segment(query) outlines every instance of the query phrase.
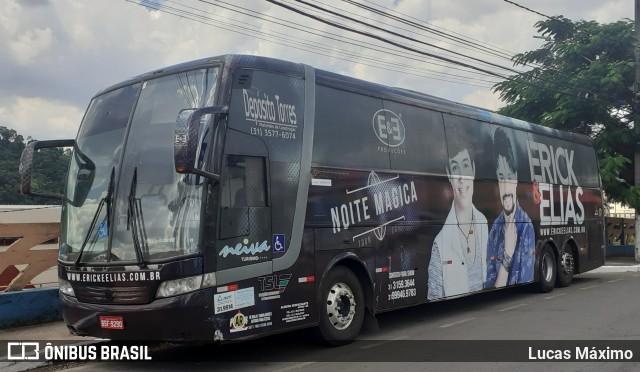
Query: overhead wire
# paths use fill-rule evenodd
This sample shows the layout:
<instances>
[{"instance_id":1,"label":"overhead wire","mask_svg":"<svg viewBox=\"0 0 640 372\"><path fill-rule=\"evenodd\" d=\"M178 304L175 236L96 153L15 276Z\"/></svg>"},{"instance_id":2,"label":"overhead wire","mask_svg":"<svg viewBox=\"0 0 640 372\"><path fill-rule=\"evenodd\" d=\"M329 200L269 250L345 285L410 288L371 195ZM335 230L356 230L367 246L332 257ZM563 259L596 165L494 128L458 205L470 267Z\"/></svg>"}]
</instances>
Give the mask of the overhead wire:
<instances>
[{"instance_id":1,"label":"overhead wire","mask_svg":"<svg viewBox=\"0 0 640 372\"><path fill-rule=\"evenodd\" d=\"M343 20L345 14L350 14L376 23L408 32L424 37L430 38L440 42L444 41L425 34L421 30L418 32L401 27L396 26L392 24L379 19L373 19L362 14L356 14L349 10L324 3L320 1L315 1L315 4L304 3L296 4L307 11L317 14L321 14L321 18L326 15L327 10L319 6L322 5L336 10L336 12L330 12L327 17L333 17L332 21L337 23ZM428 63L445 67L449 69L460 70L478 74L486 75L486 73L477 71L471 71L466 67L463 68L454 66L450 64L446 65L436 62L437 58L430 57L422 55L418 55L421 62L426 58L432 61ZM444 48L442 51L456 56L470 60L474 62L483 61L487 64L491 64L491 62L478 59L468 55ZM383 29L377 26L374 26L377 31L383 30L386 32L392 32L387 29ZM405 57L406 53L418 54L410 51L404 50L401 57ZM500 56L502 59L511 60L508 56ZM279 0L290 4L291 0ZM473 48L462 47L462 49L471 49ZM487 52L480 52L484 54L491 54ZM387 42L386 48L390 48ZM442 47L434 46L437 49ZM487 68L492 69L489 65ZM343 26L347 27L343 22ZM416 40L414 37L410 39ZM365 23L367 26L371 25Z\"/></svg>"},{"instance_id":2,"label":"overhead wire","mask_svg":"<svg viewBox=\"0 0 640 372\"><path fill-rule=\"evenodd\" d=\"M352 0L342 0L343 2L381 16L389 18L393 20L433 34L439 37L438 41L451 41L459 45L462 49L473 50L488 55L508 60L511 60L514 53L503 52L496 49L451 35L446 32L440 31L433 27L426 26L422 23L429 24L425 22L418 23L383 11L370 6L364 5ZM397 28L407 31L411 31L404 28ZM382 23L388 25L388 23Z\"/></svg>"},{"instance_id":3,"label":"overhead wire","mask_svg":"<svg viewBox=\"0 0 640 372\"><path fill-rule=\"evenodd\" d=\"M373 13L385 17L390 18L396 21L427 32L432 33L457 44L464 49L477 51L486 55L490 55L513 62L513 58L517 53L504 49L456 32L429 23L425 21L398 11L383 6L367 0L360 0L378 7L385 10L376 9L372 6L361 4L353 0L341 0L344 2ZM535 63L525 64L526 65L539 65ZM399 15L391 14L392 12Z\"/></svg>"},{"instance_id":4,"label":"overhead wire","mask_svg":"<svg viewBox=\"0 0 640 372\"><path fill-rule=\"evenodd\" d=\"M216 4L210 1L200 0L199 1L201 2L222 7L222 8L238 12L237 11L236 9L226 7L219 5L221 3L226 4L233 7L237 7L241 9L244 9L251 12L256 13L256 12L250 10L245 8L240 7L236 5L235 5L223 2L225 1L215 0ZM461 70L466 72L469 73L480 73L476 71ZM484 80L484 82L492 83L493 84L497 83L498 82ZM439 63L434 63L432 62L431 64L445 67L445 65L437 64ZM448 74L437 70L436 74ZM305 32L309 32L308 30L304 29L298 29L301 31ZM259 18L261 18L261 17L254 15L256 14L251 14L251 16ZM465 78L470 79L478 80L480 79L469 78L471 77L467 77ZM331 38L325 35L320 35L318 36L326 37ZM451 68L456 69L455 67L448 66L448 68ZM264 15L262 15L271 18L275 18L273 17ZM458 77L462 77L463 76L457 75L454 76ZM403 58L408 58L405 54ZM287 27L292 27L289 25L287 25ZM243 13L243 14L248 15L247 13ZM344 40L341 41L344 42ZM452 75L454 74L449 74Z\"/></svg>"},{"instance_id":5,"label":"overhead wire","mask_svg":"<svg viewBox=\"0 0 640 372\"><path fill-rule=\"evenodd\" d=\"M526 10L530 12L541 16L546 18L551 19L560 20L557 18L555 18L544 14L540 12L534 10L522 5L509 0L503 0L503 1L518 7L522 9Z\"/></svg>"},{"instance_id":6,"label":"overhead wire","mask_svg":"<svg viewBox=\"0 0 640 372\"><path fill-rule=\"evenodd\" d=\"M489 56L496 57L500 59L511 60L511 55L504 53L498 53L485 48L480 47L472 43L457 39L437 30L421 25L417 23L408 21L392 15L383 12L373 8L356 2L351 0L341 0L345 3L368 11L368 12L382 16L383 20L371 18L361 14L357 14L352 11L325 3L321 4L325 6L344 13L374 22L378 24L388 26L403 31L409 32L427 38L442 42L453 41L458 44L462 49L471 50ZM393 21L413 27L414 29L409 29L384 21L384 17ZM316 1L316 4L320 4L320 1ZM421 31L417 32L415 28ZM427 33L421 32L426 31Z\"/></svg>"},{"instance_id":7,"label":"overhead wire","mask_svg":"<svg viewBox=\"0 0 640 372\"><path fill-rule=\"evenodd\" d=\"M369 6L364 5L352 0L341 0L364 9L370 9L382 15L388 14L393 17L397 17L399 21L407 24L420 26L423 29L443 36L450 40L465 44L468 44L504 55L510 58L512 56L517 53L498 47L494 45L490 45L485 42L466 35L461 34L451 30L430 23L423 20L376 3L370 0L359 0L365 3L373 5ZM375 9L371 6L374 6L386 10L386 13L382 11ZM403 17L395 16L388 13L393 13L398 14Z\"/></svg>"},{"instance_id":8,"label":"overhead wire","mask_svg":"<svg viewBox=\"0 0 640 372\"><path fill-rule=\"evenodd\" d=\"M388 53L389 49L383 50L375 49L378 45L355 39L331 34L327 36L328 32L319 30L308 25L301 25L290 20L286 20L261 13L233 4L220 0L197 0L197 1L219 7L244 15L264 20L270 19L271 20L277 19L276 24L298 30L307 33L326 38L335 40L349 44L371 49L371 46L375 46L374 49L378 51ZM440 64L436 62L432 62L432 64L439 66L467 72L470 73L486 75L486 74L476 71ZM399 48L397 49L392 49L397 52L402 52L405 54L400 57L417 60L414 58L408 58L406 54L406 50ZM417 61L424 62L424 57L422 54ZM336 37L342 38L350 41L346 42L343 40L337 40ZM295 25L300 27L293 27L291 24ZM318 32L312 32L308 30L314 30ZM419 54L414 54L412 55L416 56ZM225 4L225 6L219 4ZM286 22L284 24L280 22Z\"/></svg>"},{"instance_id":9,"label":"overhead wire","mask_svg":"<svg viewBox=\"0 0 640 372\"><path fill-rule=\"evenodd\" d=\"M507 0L502 0L505 2L527 11L538 15L548 19L557 21L566 24L570 26L575 30L579 30L594 37L594 33L584 29L580 30L574 23L569 20L565 18L561 18L558 16L550 16L517 3L513 1ZM605 35L599 35L603 38L614 42L618 41Z\"/></svg>"},{"instance_id":10,"label":"overhead wire","mask_svg":"<svg viewBox=\"0 0 640 372\"><path fill-rule=\"evenodd\" d=\"M616 100L618 98L601 92L593 86L593 82L580 76L574 76L574 80L573 83L567 82L560 80L560 84L565 88L573 88L581 90L592 96L596 95ZM530 62L528 63L522 63L523 66L528 66L534 69L549 72L557 76L561 76L565 74L555 67L534 62ZM553 77L538 77L539 80L543 82L556 82ZM343 2L354 4L358 4L355 0L343 0ZM376 13L385 16L395 17L384 12L376 12ZM398 22L403 22L405 21L402 17L397 17ZM521 75L526 75L529 71L518 73ZM300 1L302 0L295 0Z\"/></svg>"},{"instance_id":11,"label":"overhead wire","mask_svg":"<svg viewBox=\"0 0 640 372\"><path fill-rule=\"evenodd\" d=\"M470 60L496 68L514 73L518 73L521 72L512 68L500 65L458 52L430 43L408 36L359 20L341 13L335 12L304 0L292 0L294 1L314 8L326 13L348 20L357 24L363 25L369 28L379 31L426 46ZM275 4L283 4L273 0L265 0ZM352 32L358 32L358 30L352 29ZM294 7L287 7L291 10ZM369 33L370 35L377 36L377 35ZM283 2L287 0L279 0ZM333 22L331 21L325 20L327 22Z\"/></svg>"},{"instance_id":12,"label":"overhead wire","mask_svg":"<svg viewBox=\"0 0 640 372\"><path fill-rule=\"evenodd\" d=\"M369 0L359 0L371 4L388 11L388 12L381 11L359 3L353 0L342 0L342 1L353 5L363 9L369 10L383 16L390 17L400 22L432 32L444 35L449 39L461 43L467 43L474 48L485 49L492 51L512 61L517 53L491 45L464 35L428 23L422 20L375 3ZM560 73L562 73L551 66L546 66L536 62L529 62L522 65ZM402 17L387 13L389 12L401 15ZM436 27L445 31L434 30ZM422 25L423 23L432 27L426 27ZM454 36L459 34L461 37ZM583 79L583 82L589 82ZM414 20L418 22L410 21ZM472 41L464 40L468 39Z\"/></svg>"},{"instance_id":13,"label":"overhead wire","mask_svg":"<svg viewBox=\"0 0 640 372\"><path fill-rule=\"evenodd\" d=\"M371 7L365 6L353 0L342 0L342 1L376 13L377 14L387 17L391 17L399 22L412 25L412 26L417 27L421 26L420 24L413 22L401 17L395 16L386 12L377 10ZM577 80L573 86L569 85L565 83L562 84L566 87L575 87L591 94L595 94L615 99L616 98L599 92L595 92L591 81L580 77L576 77ZM528 66L534 69L543 70L558 75L563 75L563 72L553 67L534 62L522 63L523 66ZM418 19L399 12L393 12L413 19L423 23L427 23ZM365 0L360 0L372 4L374 4L371 1ZM387 10L394 11L390 9L382 6L378 6ZM521 72L518 74L526 74L526 72ZM515 59L513 55L510 59L511 60ZM480 46L477 42L473 44ZM551 81L547 78L543 79L544 80ZM427 28L429 30L433 29Z\"/></svg>"},{"instance_id":14,"label":"overhead wire","mask_svg":"<svg viewBox=\"0 0 640 372\"><path fill-rule=\"evenodd\" d=\"M455 65L466 67L489 75L503 79L507 79L507 76L491 71L485 68L481 68L470 64L454 60L450 58L442 56L429 52L418 49L414 47L408 46L392 40L364 31L359 30L346 26L337 23L305 12L301 10L275 0L264 0L299 14L338 28L378 40L382 41L391 45L417 53L422 55L439 59Z\"/></svg>"},{"instance_id":15,"label":"overhead wire","mask_svg":"<svg viewBox=\"0 0 640 372\"><path fill-rule=\"evenodd\" d=\"M125 0L133 4L148 7L148 8L197 22L220 28L247 36L304 51L335 58L335 56L317 52L319 48L317 44L293 42L291 36L287 34L286 42L271 39L274 35L260 31L252 30L248 28L229 24L225 25L198 14L181 9L165 5L149 0L134 1L132 0ZM422 73L409 72L405 69L414 67L407 65L396 65L397 68L383 67L380 64L381 59L370 57L363 57L368 60L377 62L377 65L369 63L362 62L363 54L359 54L343 51L338 51L343 57L346 53L350 53L352 58L345 57L339 58L347 61L357 63L376 68L447 82L476 86L485 88L489 88L492 85L475 84L463 80L447 79ZM469 77L461 77L461 76L444 72L433 72L436 74L442 74L460 78L495 84L496 82ZM386 66L393 66L393 62L383 61ZM328 52L336 52L336 50L324 48ZM212 24L206 21L210 21L216 24ZM292 43L298 45L293 47ZM164 2L171 2L170 0Z\"/></svg>"},{"instance_id":16,"label":"overhead wire","mask_svg":"<svg viewBox=\"0 0 640 372\"><path fill-rule=\"evenodd\" d=\"M424 57L443 60L448 63L452 63L455 65L461 66L464 68L474 70L478 73L485 74L491 76L498 77L505 80L518 80L525 84L535 86L535 84L518 78L514 79L494 72L471 65L452 60L432 53L423 51L403 44L387 40L377 35L373 35L374 40L378 40L404 50L409 50L415 55L420 55ZM347 52L343 50L336 50L333 47L330 52L325 48L324 50L333 54L329 55L320 53L315 49L319 49L317 44L313 44L313 50L306 49L290 45L290 42L284 43L268 39L267 41L301 50L310 52L322 55L363 64L371 67L380 68L392 71L396 71L398 70L382 67L379 65L372 65L361 62L362 54L357 54L357 60L349 59L345 58L345 53L351 53L348 58L355 58L352 52ZM594 95L605 96L598 93L588 91L583 87L580 88L588 94L581 94L585 99L594 100ZM336 22L328 21L332 26L350 31L353 29L349 26L338 24ZM306 13L298 10L297 13L319 20L324 23L327 23L324 18L312 15L305 15ZM411 74L413 75L426 77L431 79L440 80L457 83L463 83L458 81L451 81L444 79L412 73ZM154 4L156 7L161 8L161 4L155 3L148 0L144 0L146 4ZM256 37L255 35L246 35L246 28L244 31L234 30L229 31L235 32L249 36ZM367 36L370 33L360 30L355 30L356 33ZM217 6L221 6L218 4L213 4L211 1L199 0L197 1ZM236 6L219 0L213 0L217 3L223 3L232 6ZM568 94L577 94L573 93L562 91L556 91L557 93ZM393 62L387 61L382 62L387 64L387 66L393 65ZM195 20L183 14L184 15L177 15L192 20ZM277 2L268 0L268 2L281 6ZM370 57L366 58L374 58L376 62L380 62L380 58ZM335 53L340 53L343 57L335 57ZM468 79L472 79L474 78L458 76L461 78ZM256 14L245 14L246 15L256 17ZM219 25L214 27L220 27L227 30L230 30ZM191 17L200 15L191 13ZM402 70L401 73L409 73L405 70ZM136 4L138 3L128 0L126 1ZM301 44L308 48L309 44ZM467 82L463 84L471 85L475 85ZM265 32L253 30L252 32L260 32L264 33ZM494 84L497 82L489 81L485 81ZM541 89L550 90L549 88L544 87ZM437 74L443 74L443 72L438 71ZM263 36L258 39L265 40ZM287 4L283 4L285 8L287 8ZM340 40L340 42L347 42L344 40ZM207 24L206 22L198 21L199 22ZM326 35L319 35L326 38ZM292 27L289 25L284 25L287 27ZM199 12L203 12L203 10L198 10ZM292 36L287 35L289 39ZM241 9L250 10L240 7ZM406 58L406 55L401 56ZM161 11L161 9L155 9ZM397 68L400 65L396 65ZM453 65L451 68L455 68ZM230 9L236 11L238 10ZM174 14L169 12L168 12L170 14ZM267 16L273 18L275 17ZM298 43L297 45L302 45Z\"/></svg>"},{"instance_id":17,"label":"overhead wire","mask_svg":"<svg viewBox=\"0 0 640 372\"><path fill-rule=\"evenodd\" d=\"M142 6L148 6L155 10L164 11L173 14L166 9L181 12L183 12L182 17L191 18L188 16L195 17L206 18L200 14L196 14L192 12L187 12L180 9L160 4L156 2L148 0L144 0ZM287 43L275 42L278 44L291 47L291 38L290 33L286 35ZM315 53L318 48L318 44L313 44L307 43L306 46L314 48L313 50L305 49L303 50ZM440 72L434 70L430 70L418 68L420 70L433 71L437 74L444 74L460 78L462 76ZM254 36L252 35L246 35L247 28L242 26L242 31L236 30L230 30L230 31L240 33L247 36ZM465 77L468 79L494 84L496 82L469 77ZM379 58L367 57L369 60L378 62L382 61L386 63L392 63ZM404 65L405 66L399 65L395 67L400 67L416 69L416 66ZM358 56L358 58L362 58L362 54L350 52L353 57ZM429 76L414 74L415 75L440 80L444 80ZM270 35L262 31L258 31L252 30L263 35ZM258 37L259 39L267 41L275 41L267 39L263 37ZM351 62L361 63L362 61L350 59ZM464 82L459 81L445 80L449 82L462 83ZM394 70L394 71L406 73L406 70ZM196 10L201 11L203 10L191 7L187 7ZM229 30L219 24L216 26ZM172 3L172 1L168 0L164 2ZM380 68L380 66L370 65L374 67ZM131 2L134 4L141 5L136 2ZM488 87L485 85L478 85L482 87ZM229 25L231 27L237 27L239 26ZM301 50L301 48L295 48ZM379 51L383 51L380 48ZM183 14L186 12L187 15Z\"/></svg>"},{"instance_id":18,"label":"overhead wire","mask_svg":"<svg viewBox=\"0 0 640 372\"><path fill-rule=\"evenodd\" d=\"M590 88L573 86L567 83L561 82L564 88L574 89L578 88L580 92L571 92L544 87L530 81L523 79L521 75L515 77L507 76L482 68L441 56L435 55L432 53L420 50L380 36L368 32L337 24L322 17L307 13L300 9L296 8L275 0L265 0L271 3L305 16L333 26L342 29L380 40L399 47L414 51L418 53L440 59L450 63L461 65L487 73L487 74L499 77L505 80L516 81L523 83L527 85L558 93L565 95L573 95L580 94L581 97L588 100L608 104L608 103L592 97L597 96L607 97L615 99L615 97L589 90ZM548 79L539 77L543 83L556 82ZM297 2L305 2L302 0L293 0Z\"/></svg>"}]
</instances>

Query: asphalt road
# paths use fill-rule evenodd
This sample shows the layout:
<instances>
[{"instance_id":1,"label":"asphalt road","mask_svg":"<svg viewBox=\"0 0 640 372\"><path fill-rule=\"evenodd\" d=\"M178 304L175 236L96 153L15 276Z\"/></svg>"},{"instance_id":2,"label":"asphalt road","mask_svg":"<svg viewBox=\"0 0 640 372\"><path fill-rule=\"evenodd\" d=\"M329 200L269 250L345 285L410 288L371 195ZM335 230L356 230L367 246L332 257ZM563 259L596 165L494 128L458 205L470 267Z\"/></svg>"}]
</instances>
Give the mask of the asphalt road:
<instances>
[{"instance_id":1,"label":"asphalt road","mask_svg":"<svg viewBox=\"0 0 640 372\"><path fill-rule=\"evenodd\" d=\"M624 348L627 344L634 351L636 360L640 359L640 339L640 294L640 272L619 272L615 273L588 273L576 277L569 288L557 288L550 294L534 293L524 288L517 288L404 309L377 315L379 330L369 328L360 339L350 345L330 349L316 339L314 330L303 330L247 342L220 346L208 345L196 346L152 345L151 362L106 362L48 366L45 370L60 369L76 371L185 370L290 371L297 370L320 371L386 371L391 370L482 371L509 370L536 371L546 369L557 371L635 371L640 369L640 362L607 362L596 360L573 362L544 361L522 362L532 355L537 358L537 350L556 349L574 349L589 340L601 340L597 348ZM554 343L547 340L561 340Z\"/></svg>"}]
</instances>

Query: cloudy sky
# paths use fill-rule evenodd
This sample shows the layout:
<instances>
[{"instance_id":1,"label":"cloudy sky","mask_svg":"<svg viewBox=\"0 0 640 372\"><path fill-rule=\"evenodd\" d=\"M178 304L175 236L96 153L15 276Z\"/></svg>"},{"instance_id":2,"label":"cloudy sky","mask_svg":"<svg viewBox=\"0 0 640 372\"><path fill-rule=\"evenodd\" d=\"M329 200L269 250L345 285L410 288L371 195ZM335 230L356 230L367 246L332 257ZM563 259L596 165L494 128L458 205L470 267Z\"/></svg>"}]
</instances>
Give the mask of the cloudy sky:
<instances>
[{"instance_id":1,"label":"cloudy sky","mask_svg":"<svg viewBox=\"0 0 640 372\"><path fill-rule=\"evenodd\" d=\"M170 65L195 59L230 53L255 54L310 64L316 67L384 84L416 90L445 98L494 110L503 105L489 87L500 79L406 50L313 20L263 0L2 0L0 11L0 125L15 129L21 134L39 139L74 138L84 112L92 96L99 90L136 75ZM480 60L506 67L513 67L507 56L539 47L545 41L532 38L536 33L533 25L543 17L502 0L306 0L311 3L332 11L414 39L404 39L310 7L295 0L276 0L281 3L328 20L399 42L418 50L504 74L508 72L495 66L482 64ZM562 15L573 20L585 19L605 23L633 17L633 0L512 0L521 5L549 16ZM390 14L429 28L420 30L391 20ZM364 5L387 13L381 16L354 4Z\"/></svg>"}]
</instances>

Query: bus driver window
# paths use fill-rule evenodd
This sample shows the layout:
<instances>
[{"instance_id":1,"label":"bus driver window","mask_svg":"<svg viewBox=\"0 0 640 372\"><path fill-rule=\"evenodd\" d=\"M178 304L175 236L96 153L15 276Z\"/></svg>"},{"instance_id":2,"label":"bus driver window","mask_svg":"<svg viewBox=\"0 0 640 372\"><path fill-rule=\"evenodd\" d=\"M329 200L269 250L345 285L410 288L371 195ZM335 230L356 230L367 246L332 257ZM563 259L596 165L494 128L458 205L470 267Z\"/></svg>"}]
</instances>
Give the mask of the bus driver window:
<instances>
[{"instance_id":1,"label":"bus driver window","mask_svg":"<svg viewBox=\"0 0 640 372\"><path fill-rule=\"evenodd\" d=\"M240 208L245 207L267 207L266 191L265 166L264 158L240 155L227 155L225 166L227 167L226 177L223 181L221 192L222 193L221 204L222 207Z\"/></svg>"}]
</instances>

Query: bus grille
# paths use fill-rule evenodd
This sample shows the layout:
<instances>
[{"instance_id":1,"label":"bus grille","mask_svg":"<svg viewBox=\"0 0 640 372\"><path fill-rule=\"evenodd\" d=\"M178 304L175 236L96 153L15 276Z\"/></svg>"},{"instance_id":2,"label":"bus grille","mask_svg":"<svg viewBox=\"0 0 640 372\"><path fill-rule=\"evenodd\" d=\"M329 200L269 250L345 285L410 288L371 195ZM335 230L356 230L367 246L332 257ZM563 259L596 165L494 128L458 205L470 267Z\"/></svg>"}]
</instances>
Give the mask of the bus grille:
<instances>
[{"instance_id":1,"label":"bus grille","mask_svg":"<svg viewBox=\"0 0 640 372\"><path fill-rule=\"evenodd\" d=\"M76 294L78 301L86 303L103 304L121 304L125 305L130 304L147 304L153 301L155 294L155 289L153 288L136 286L126 287L107 287L85 286L78 286L73 290Z\"/></svg>"}]
</instances>

